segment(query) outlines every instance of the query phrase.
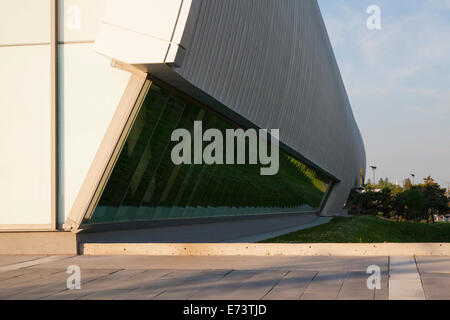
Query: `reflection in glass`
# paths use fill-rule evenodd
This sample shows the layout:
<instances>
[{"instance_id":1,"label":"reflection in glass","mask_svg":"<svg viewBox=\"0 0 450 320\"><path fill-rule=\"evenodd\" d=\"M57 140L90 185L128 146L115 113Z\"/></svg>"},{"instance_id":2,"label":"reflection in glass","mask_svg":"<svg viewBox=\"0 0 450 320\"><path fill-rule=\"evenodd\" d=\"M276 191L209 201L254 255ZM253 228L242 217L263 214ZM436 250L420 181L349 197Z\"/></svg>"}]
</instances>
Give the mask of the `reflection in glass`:
<instances>
[{"instance_id":1,"label":"reflection in glass","mask_svg":"<svg viewBox=\"0 0 450 320\"><path fill-rule=\"evenodd\" d=\"M225 137L225 130L238 128L235 124L206 109L195 103L182 98L171 91L157 86L153 84L138 114L96 208L90 218L84 220L85 224L99 223L213 217L317 211L328 187L330 180L313 169L280 150L280 165L278 174L271 176L260 176L261 165L174 165L171 159L171 150L178 142L171 142L171 136L174 129L183 128L192 132L194 121L202 120L204 132L209 128L220 129Z\"/></svg>"}]
</instances>

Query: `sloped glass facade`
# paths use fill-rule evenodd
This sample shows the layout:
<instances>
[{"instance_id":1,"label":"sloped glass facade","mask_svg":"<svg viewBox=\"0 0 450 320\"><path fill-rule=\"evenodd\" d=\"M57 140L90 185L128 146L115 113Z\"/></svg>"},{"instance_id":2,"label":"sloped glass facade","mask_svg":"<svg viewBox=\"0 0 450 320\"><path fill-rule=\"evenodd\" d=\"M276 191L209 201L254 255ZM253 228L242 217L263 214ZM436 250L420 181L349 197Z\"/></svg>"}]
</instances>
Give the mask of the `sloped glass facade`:
<instances>
[{"instance_id":1,"label":"sloped glass facade","mask_svg":"<svg viewBox=\"0 0 450 320\"><path fill-rule=\"evenodd\" d=\"M204 131L210 128L219 129L225 137L225 130L239 128L236 124L171 90L152 84L134 123L93 213L84 219L83 224L201 218L208 217L274 214L318 211L330 183L330 179L281 150L279 160L279 172L272 176L264 176L260 174L261 164L229 165L222 164L202 165L187 164L175 165L171 158L172 149L178 142L171 142L171 135L175 129L183 128L192 133L195 121L202 121Z\"/></svg>"}]
</instances>

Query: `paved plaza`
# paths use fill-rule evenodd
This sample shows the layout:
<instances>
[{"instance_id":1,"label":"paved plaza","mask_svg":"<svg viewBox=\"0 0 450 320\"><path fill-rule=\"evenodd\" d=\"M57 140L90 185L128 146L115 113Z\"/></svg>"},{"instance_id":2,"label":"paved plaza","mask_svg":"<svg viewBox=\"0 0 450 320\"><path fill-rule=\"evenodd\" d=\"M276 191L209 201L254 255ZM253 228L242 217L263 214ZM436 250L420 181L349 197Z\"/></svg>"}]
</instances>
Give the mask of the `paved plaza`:
<instances>
[{"instance_id":1,"label":"paved plaza","mask_svg":"<svg viewBox=\"0 0 450 320\"><path fill-rule=\"evenodd\" d=\"M290 257L216 256L206 257L122 256L0 256L0 299L122 299L231 300L265 300L269 299L296 300L336 299L342 300L450 299L450 257L425 256L413 257ZM66 282L70 274L66 273L68 266L78 266L81 271L81 289L68 290ZM367 273L368 266L379 266L381 289L368 290L367 280L372 275Z\"/></svg>"}]
</instances>

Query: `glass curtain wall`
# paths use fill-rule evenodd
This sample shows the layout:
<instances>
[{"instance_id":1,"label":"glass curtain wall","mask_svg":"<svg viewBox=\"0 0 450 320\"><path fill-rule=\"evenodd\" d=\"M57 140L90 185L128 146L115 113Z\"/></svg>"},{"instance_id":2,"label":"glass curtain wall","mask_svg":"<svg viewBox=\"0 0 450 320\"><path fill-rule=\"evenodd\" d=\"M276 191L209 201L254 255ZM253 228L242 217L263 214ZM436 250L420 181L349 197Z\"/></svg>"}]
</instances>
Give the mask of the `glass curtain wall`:
<instances>
[{"instance_id":1,"label":"glass curtain wall","mask_svg":"<svg viewBox=\"0 0 450 320\"><path fill-rule=\"evenodd\" d=\"M176 165L172 162L171 155L172 149L178 142L171 142L171 135L175 129L183 128L192 133L195 121L202 121L204 133L209 128L219 129L225 138L225 130L239 128L234 123L168 89L152 84L146 98L131 129L97 205L92 214L84 220L84 224L196 218L207 217L254 215L318 211L331 180L281 150L278 174L271 176L260 175L261 164L253 165L188 164Z\"/></svg>"}]
</instances>

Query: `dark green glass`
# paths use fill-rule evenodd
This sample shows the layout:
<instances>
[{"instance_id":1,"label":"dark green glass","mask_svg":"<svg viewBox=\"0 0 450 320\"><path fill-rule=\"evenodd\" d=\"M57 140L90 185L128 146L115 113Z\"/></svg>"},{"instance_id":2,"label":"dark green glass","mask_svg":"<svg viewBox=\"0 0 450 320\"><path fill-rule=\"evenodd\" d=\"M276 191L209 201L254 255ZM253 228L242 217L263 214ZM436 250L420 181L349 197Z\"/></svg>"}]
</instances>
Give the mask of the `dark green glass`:
<instances>
[{"instance_id":1,"label":"dark green glass","mask_svg":"<svg viewBox=\"0 0 450 320\"><path fill-rule=\"evenodd\" d=\"M152 85L132 127L98 203L90 218L84 220L84 224L195 218L304 212L318 211L330 182L328 178L284 152L280 150L279 172L272 176L264 176L260 174L261 165L218 165L175 165L171 159L172 148L178 143L171 141L172 132L176 129L183 128L192 133L195 121L202 121L203 131L212 128L219 129L223 133L225 145L225 129L238 129L234 123L162 87Z\"/></svg>"}]
</instances>

